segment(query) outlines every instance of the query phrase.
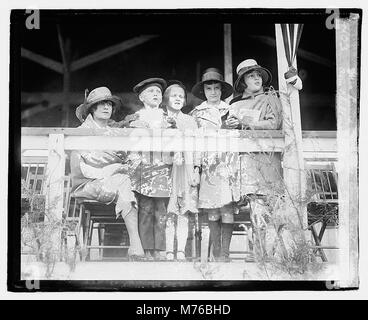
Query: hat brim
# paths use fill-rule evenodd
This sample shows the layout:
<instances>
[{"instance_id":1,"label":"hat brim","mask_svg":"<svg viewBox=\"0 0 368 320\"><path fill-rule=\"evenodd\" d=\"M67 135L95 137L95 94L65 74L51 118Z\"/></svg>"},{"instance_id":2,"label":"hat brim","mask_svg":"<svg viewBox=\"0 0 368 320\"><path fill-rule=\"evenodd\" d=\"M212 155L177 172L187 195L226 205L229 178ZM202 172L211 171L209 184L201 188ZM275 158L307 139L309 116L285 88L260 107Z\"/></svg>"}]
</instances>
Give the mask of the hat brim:
<instances>
[{"instance_id":1,"label":"hat brim","mask_svg":"<svg viewBox=\"0 0 368 320\"><path fill-rule=\"evenodd\" d=\"M253 66L255 67L251 67L246 70L240 70L240 72L236 81L235 80L234 88L236 92L240 92L239 87L241 82L244 75L248 73L256 70L260 71L262 78L262 85L265 87L269 86L272 80L272 76L271 72L267 69L260 66Z\"/></svg>"},{"instance_id":2,"label":"hat brim","mask_svg":"<svg viewBox=\"0 0 368 320\"><path fill-rule=\"evenodd\" d=\"M162 93L166 88L167 84L165 80L161 78L150 78L145 80L144 80L136 85L137 86L134 86L133 90L136 94L140 94L146 87L150 85L159 84L161 87Z\"/></svg>"},{"instance_id":3,"label":"hat brim","mask_svg":"<svg viewBox=\"0 0 368 320\"><path fill-rule=\"evenodd\" d=\"M94 101L91 103L83 103L76 108L76 115L78 119L83 123L88 114L88 112L91 106L99 102L104 101L111 101L116 109L120 109L122 106L122 102L120 98L116 96L111 96L109 97L103 97Z\"/></svg>"},{"instance_id":4,"label":"hat brim","mask_svg":"<svg viewBox=\"0 0 368 320\"><path fill-rule=\"evenodd\" d=\"M224 81L216 80L206 80L208 81L203 81L199 82L193 86L192 91L191 91L194 96L198 98L204 100L208 100L205 96L203 87L204 83L209 82L217 82L221 83L221 92L222 92L221 96L221 100L223 100L227 98L233 94L234 90L232 86L228 83Z\"/></svg>"}]
</instances>

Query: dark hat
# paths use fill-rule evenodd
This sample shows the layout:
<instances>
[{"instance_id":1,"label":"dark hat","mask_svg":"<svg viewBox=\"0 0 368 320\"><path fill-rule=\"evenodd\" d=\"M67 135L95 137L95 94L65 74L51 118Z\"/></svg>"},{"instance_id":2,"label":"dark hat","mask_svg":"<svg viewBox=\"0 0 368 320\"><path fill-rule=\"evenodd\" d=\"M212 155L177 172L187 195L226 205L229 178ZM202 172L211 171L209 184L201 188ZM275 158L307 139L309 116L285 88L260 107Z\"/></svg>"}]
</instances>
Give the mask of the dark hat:
<instances>
[{"instance_id":1,"label":"dark hat","mask_svg":"<svg viewBox=\"0 0 368 320\"><path fill-rule=\"evenodd\" d=\"M243 78L245 74L250 72L256 70L260 72L262 78L263 86L267 86L271 83L272 77L272 76L271 72L267 69L262 67L257 64L256 60L252 59L246 59L239 64L236 70L238 77L236 81L235 82L234 87L237 92L241 91L239 87Z\"/></svg>"},{"instance_id":2,"label":"dark hat","mask_svg":"<svg viewBox=\"0 0 368 320\"><path fill-rule=\"evenodd\" d=\"M120 108L122 106L122 102L120 98L112 95L110 90L106 87L98 87L93 90L87 95L88 90L85 91L85 99L83 103L76 108L76 115L78 119L83 123L88 114L90 107L95 104L102 101L111 101L113 104L115 108Z\"/></svg>"},{"instance_id":3,"label":"dark hat","mask_svg":"<svg viewBox=\"0 0 368 320\"><path fill-rule=\"evenodd\" d=\"M223 100L230 96L233 92L233 87L228 83L224 81L223 76L220 71L216 68L209 68L204 71L204 72L202 76L202 80L193 86L192 91L193 95L203 100L206 100L203 87L204 83L213 81L221 83L221 89L222 93L221 96L221 100Z\"/></svg>"},{"instance_id":4,"label":"dark hat","mask_svg":"<svg viewBox=\"0 0 368 320\"><path fill-rule=\"evenodd\" d=\"M186 90L186 88L182 82L178 80L168 80L167 83L167 87L166 89L171 86L175 84L183 88L185 92Z\"/></svg>"},{"instance_id":5,"label":"dark hat","mask_svg":"<svg viewBox=\"0 0 368 320\"><path fill-rule=\"evenodd\" d=\"M139 95L143 90L150 86L156 85L161 88L162 93L165 90L166 86L167 85L165 80L161 78L148 78L135 85L133 89L134 92Z\"/></svg>"}]
</instances>

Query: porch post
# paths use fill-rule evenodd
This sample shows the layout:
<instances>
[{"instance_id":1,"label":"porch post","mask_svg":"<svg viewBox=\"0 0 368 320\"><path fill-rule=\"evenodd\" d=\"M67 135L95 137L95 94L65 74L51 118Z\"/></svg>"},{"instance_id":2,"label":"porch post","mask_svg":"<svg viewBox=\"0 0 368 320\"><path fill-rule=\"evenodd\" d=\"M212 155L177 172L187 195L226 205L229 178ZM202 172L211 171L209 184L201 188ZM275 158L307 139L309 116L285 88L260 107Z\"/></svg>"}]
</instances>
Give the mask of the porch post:
<instances>
[{"instance_id":1,"label":"porch post","mask_svg":"<svg viewBox=\"0 0 368 320\"><path fill-rule=\"evenodd\" d=\"M357 119L358 109L357 99L358 91L357 63L358 59L358 23L360 18L358 14L351 14L348 19L336 18L336 57L337 89L336 110L337 122L338 176L339 218L339 239L340 255L339 259L340 273L340 287L354 287L359 285L358 268L358 259L359 255L358 248L358 219L359 215L358 202L358 168L357 131L358 123Z\"/></svg>"},{"instance_id":2,"label":"porch post","mask_svg":"<svg viewBox=\"0 0 368 320\"><path fill-rule=\"evenodd\" d=\"M71 48L70 38L63 39L60 29L60 25L57 25L57 29L60 49L63 63L63 109L64 115L63 113L62 126L65 127L69 127L70 107L69 97L70 95L70 79L71 75L70 64L70 46Z\"/></svg>"},{"instance_id":3,"label":"porch post","mask_svg":"<svg viewBox=\"0 0 368 320\"><path fill-rule=\"evenodd\" d=\"M233 85L233 74L232 55L232 49L231 28L231 24L224 24L224 80L232 85ZM230 96L230 97L226 99L226 102L228 102L232 99L233 95Z\"/></svg>"},{"instance_id":4,"label":"porch post","mask_svg":"<svg viewBox=\"0 0 368 320\"><path fill-rule=\"evenodd\" d=\"M281 24L275 24L276 38L276 43L278 70L278 80L280 96L283 110L283 129L285 136L285 146L283 160L283 169L284 181L287 192L287 212L294 225L306 230L307 226L307 211L305 206L302 201L305 197L306 185L306 181L304 169L301 122L299 96L298 90L291 85L286 83L284 74L289 69L285 53L281 27ZM297 67L295 58L294 67Z\"/></svg>"},{"instance_id":5,"label":"porch post","mask_svg":"<svg viewBox=\"0 0 368 320\"><path fill-rule=\"evenodd\" d=\"M46 212L49 219L54 219L61 220L63 212L64 188L65 164L64 139L64 134L49 134L48 151L48 160L46 174L46 188L44 188L44 192L46 196Z\"/></svg>"}]
</instances>

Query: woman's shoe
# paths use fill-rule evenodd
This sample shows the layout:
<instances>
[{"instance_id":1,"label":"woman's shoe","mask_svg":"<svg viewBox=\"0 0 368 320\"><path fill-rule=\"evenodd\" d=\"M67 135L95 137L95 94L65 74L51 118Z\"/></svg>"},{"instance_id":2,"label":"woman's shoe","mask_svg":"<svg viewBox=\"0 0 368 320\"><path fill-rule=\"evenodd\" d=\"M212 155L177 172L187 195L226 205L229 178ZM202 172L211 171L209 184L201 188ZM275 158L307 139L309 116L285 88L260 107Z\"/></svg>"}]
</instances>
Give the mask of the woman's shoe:
<instances>
[{"instance_id":1,"label":"woman's shoe","mask_svg":"<svg viewBox=\"0 0 368 320\"><path fill-rule=\"evenodd\" d=\"M148 261L147 257L144 255L130 255L128 258L130 262L139 261Z\"/></svg>"},{"instance_id":2,"label":"woman's shoe","mask_svg":"<svg viewBox=\"0 0 368 320\"><path fill-rule=\"evenodd\" d=\"M155 249L154 256L154 260L157 261L166 261L165 253L164 251L156 250Z\"/></svg>"},{"instance_id":3,"label":"woman's shoe","mask_svg":"<svg viewBox=\"0 0 368 320\"><path fill-rule=\"evenodd\" d=\"M177 260L180 261L186 261L185 252L183 251L178 251L177 254Z\"/></svg>"},{"instance_id":4,"label":"woman's shoe","mask_svg":"<svg viewBox=\"0 0 368 320\"><path fill-rule=\"evenodd\" d=\"M174 259L174 253L172 252L166 252L166 260L169 261L173 261Z\"/></svg>"},{"instance_id":5,"label":"woman's shoe","mask_svg":"<svg viewBox=\"0 0 368 320\"><path fill-rule=\"evenodd\" d=\"M154 258L151 254L149 250L145 250L145 255L146 261L153 261L154 259Z\"/></svg>"}]
</instances>

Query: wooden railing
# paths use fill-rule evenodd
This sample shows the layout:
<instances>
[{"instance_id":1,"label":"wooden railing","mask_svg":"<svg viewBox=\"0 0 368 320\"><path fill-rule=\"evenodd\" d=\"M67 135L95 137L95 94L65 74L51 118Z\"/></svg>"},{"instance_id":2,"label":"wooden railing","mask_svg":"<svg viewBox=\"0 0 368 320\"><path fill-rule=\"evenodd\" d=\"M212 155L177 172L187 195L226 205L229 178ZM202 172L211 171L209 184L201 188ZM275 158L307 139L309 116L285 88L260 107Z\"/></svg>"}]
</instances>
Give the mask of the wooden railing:
<instances>
[{"instance_id":1,"label":"wooden railing","mask_svg":"<svg viewBox=\"0 0 368 320\"><path fill-rule=\"evenodd\" d=\"M288 152L295 152L286 147L283 131L272 130L245 131L229 130L207 131L187 131L183 132L175 129L116 129L48 128L22 128L21 145L22 152L26 150L48 150L47 173L47 203L57 204L53 206L56 216L61 217L63 201L62 197L63 191L63 178L65 174L65 152L73 150L112 150L169 152L170 151L211 151L234 152L283 152L285 158L289 156ZM336 132L330 131L304 131L303 136L303 156L307 159L335 159L337 154Z\"/></svg>"}]
</instances>

